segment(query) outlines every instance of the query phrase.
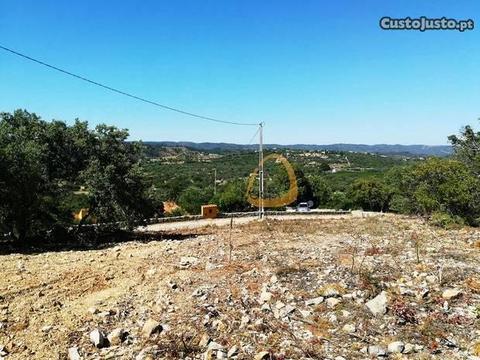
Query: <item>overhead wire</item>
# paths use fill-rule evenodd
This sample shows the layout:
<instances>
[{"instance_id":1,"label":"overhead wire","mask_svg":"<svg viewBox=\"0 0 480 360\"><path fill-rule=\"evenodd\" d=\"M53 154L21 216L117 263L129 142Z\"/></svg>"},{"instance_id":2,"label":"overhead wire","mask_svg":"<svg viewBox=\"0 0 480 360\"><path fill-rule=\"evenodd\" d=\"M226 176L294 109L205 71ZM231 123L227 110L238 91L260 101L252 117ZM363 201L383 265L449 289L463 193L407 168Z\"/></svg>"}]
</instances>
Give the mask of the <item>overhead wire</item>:
<instances>
[{"instance_id":1,"label":"overhead wire","mask_svg":"<svg viewBox=\"0 0 480 360\"><path fill-rule=\"evenodd\" d=\"M137 100L146 103L159 107L163 109L175 112L192 117L209 121L214 122L227 124L241 126L260 126L256 123L249 123L229 121L201 115L159 103L127 92L104 84L76 74L32 57L11 49L0 44L0 49L36 63L51 69L70 76L102 88Z\"/></svg>"}]
</instances>

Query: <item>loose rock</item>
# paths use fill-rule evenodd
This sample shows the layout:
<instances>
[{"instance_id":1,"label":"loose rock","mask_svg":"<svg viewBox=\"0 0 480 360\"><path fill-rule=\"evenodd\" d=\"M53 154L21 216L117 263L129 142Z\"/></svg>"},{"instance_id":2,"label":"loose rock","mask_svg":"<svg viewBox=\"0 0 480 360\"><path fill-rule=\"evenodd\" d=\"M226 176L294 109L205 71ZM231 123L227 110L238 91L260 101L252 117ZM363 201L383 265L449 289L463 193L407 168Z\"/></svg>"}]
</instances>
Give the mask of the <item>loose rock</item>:
<instances>
[{"instance_id":1,"label":"loose rock","mask_svg":"<svg viewBox=\"0 0 480 360\"><path fill-rule=\"evenodd\" d=\"M98 329L94 329L90 334L90 339L94 346L98 348L101 348L109 346L108 340L105 336L103 332Z\"/></svg>"},{"instance_id":2,"label":"loose rock","mask_svg":"<svg viewBox=\"0 0 480 360\"><path fill-rule=\"evenodd\" d=\"M156 333L160 333L163 329L162 325L157 321L153 319L148 319L144 325L142 329L142 335L147 338Z\"/></svg>"},{"instance_id":3,"label":"loose rock","mask_svg":"<svg viewBox=\"0 0 480 360\"><path fill-rule=\"evenodd\" d=\"M125 332L123 328L115 328L107 337L107 338L111 345L118 345L122 343L124 341L126 333Z\"/></svg>"},{"instance_id":4,"label":"loose rock","mask_svg":"<svg viewBox=\"0 0 480 360\"><path fill-rule=\"evenodd\" d=\"M401 353L403 352L405 348L405 344L403 342L399 341L396 341L389 344L388 345L388 352L391 353Z\"/></svg>"},{"instance_id":5,"label":"loose rock","mask_svg":"<svg viewBox=\"0 0 480 360\"><path fill-rule=\"evenodd\" d=\"M261 351L255 355L254 360L265 360L270 358L270 353L266 351Z\"/></svg>"},{"instance_id":6,"label":"loose rock","mask_svg":"<svg viewBox=\"0 0 480 360\"><path fill-rule=\"evenodd\" d=\"M81 356L80 355L77 347L72 347L68 349L68 356L69 360L81 360Z\"/></svg>"},{"instance_id":7,"label":"loose rock","mask_svg":"<svg viewBox=\"0 0 480 360\"><path fill-rule=\"evenodd\" d=\"M376 316L385 314L387 310L387 302L388 300L385 291L382 291L381 293L371 300L366 303L367 308L371 311L372 314Z\"/></svg>"},{"instance_id":8,"label":"loose rock","mask_svg":"<svg viewBox=\"0 0 480 360\"><path fill-rule=\"evenodd\" d=\"M324 297L315 297L317 298L310 299L305 302L306 305L309 306L313 306L318 305L324 301Z\"/></svg>"},{"instance_id":9,"label":"loose rock","mask_svg":"<svg viewBox=\"0 0 480 360\"><path fill-rule=\"evenodd\" d=\"M455 299L459 297L462 294L461 290L453 288L451 288L443 291L442 296L444 299L449 300Z\"/></svg>"},{"instance_id":10,"label":"loose rock","mask_svg":"<svg viewBox=\"0 0 480 360\"><path fill-rule=\"evenodd\" d=\"M327 303L327 307L332 308L334 308L342 301L336 298L328 298L326 302Z\"/></svg>"}]
</instances>

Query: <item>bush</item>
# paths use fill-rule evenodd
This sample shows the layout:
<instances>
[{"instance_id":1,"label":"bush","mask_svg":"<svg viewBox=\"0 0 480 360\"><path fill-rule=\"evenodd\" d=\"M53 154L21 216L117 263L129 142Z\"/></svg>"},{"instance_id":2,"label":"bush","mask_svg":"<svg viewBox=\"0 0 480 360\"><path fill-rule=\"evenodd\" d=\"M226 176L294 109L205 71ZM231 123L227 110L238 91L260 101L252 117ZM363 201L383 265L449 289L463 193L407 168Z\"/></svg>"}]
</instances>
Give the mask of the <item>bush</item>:
<instances>
[{"instance_id":1,"label":"bush","mask_svg":"<svg viewBox=\"0 0 480 360\"><path fill-rule=\"evenodd\" d=\"M183 216L187 214L185 210L183 208L179 207L176 208L170 212L169 213L165 213L165 216L170 217L172 217Z\"/></svg>"},{"instance_id":2,"label":"bush","mask_svg":"<svg viewBox=\"0 0 480 360\"><path fill-rule=\"evenodd\" d=\"M209 203L211 198L213 194L212 189L208 188L204 189L201 189L195 186L189 186L186 190L182 192L178 200L178 204L189 214L193 215L200 214L201 206Z\"/></svg>"},{"instance_id":3,"label":"bush","mask_svg":"<svg viewBox=\"0 0 480 360\"><path fill-rule=\"evenodd\" d=\"M246 182L243 180L236 180L226 184L214 198L213 202L218 204L221 211L226 212L239 212L248 210L250 206L246 199Z\"/></svg>"},{"instance_id":4,"label":"bush","mask_svg":"<svg viewBox=\"0 0 480 360\"><path fill-rule=\"evenodd\" d=\"M339 210L345 210L351 208L351 202L347 197L347 196L344 192L338 191L334 191L331 197L330 204L334 209Z\"/></svg>"},{"instance_id":5,"label":"bush","mask_svg":"<svg viewBox=\"0 0 480 360\"><path fill-rule=\"evenodd\" d=\"M387 181L393 190L392 207L397 211L428 216L436 212L443 213L462 218L468 225L476 225L480 214L480 181L464 164L458 161L446 159L431 158L417 165L409 167L392 169L387 176Z\"/></svg>"},{"instance_id":6,"label":"bush","mask_svg":"<svg viewBox=\"0 0 480 360\"><path fill-rule=\"evenodd\" d=\"M406 197L399 194L393 194L391 198L389 205L389 210L393 212L400 213L410 213L411 211L411 204L410 200Z\"/></svg>"},{"instance_id":7,"label":"bush","mask_svg":"<svg viewBox=\"0 0 480 360\"><path fill-rule=\"evenodd\" d=\"M315 176L310 179L310 181L313 193L314 201L316 206L327 205L331 199L332 195L332 191L331 187L327 181L323 177Z\"/></svg>"},{"instance_id":8,"label":"bush","mask_svg":"<svg viewBox=\"0 0 480 360\"><path fill-rule=\"evenodd\" d=\"M453 229L458 228L464 225L465 223L463 219L461 217L457 216L453 216L443 212L435 212L431 215L430 220L430 224L446 229Z\"/></svg>"},{"instance_id":9,"label":"bush","mask_svg":"<svg viewBox=\"0 0 480 360\"><path fill-rule=\"evenodd\" d=\"M349 192L349 197L355 207L359 207L368 211L386 211L389 207L389 202L392 196L392 192L384 183L384 182L374 178L370 179L357 179L352 185Z\"/></svg>"}]
</instances>

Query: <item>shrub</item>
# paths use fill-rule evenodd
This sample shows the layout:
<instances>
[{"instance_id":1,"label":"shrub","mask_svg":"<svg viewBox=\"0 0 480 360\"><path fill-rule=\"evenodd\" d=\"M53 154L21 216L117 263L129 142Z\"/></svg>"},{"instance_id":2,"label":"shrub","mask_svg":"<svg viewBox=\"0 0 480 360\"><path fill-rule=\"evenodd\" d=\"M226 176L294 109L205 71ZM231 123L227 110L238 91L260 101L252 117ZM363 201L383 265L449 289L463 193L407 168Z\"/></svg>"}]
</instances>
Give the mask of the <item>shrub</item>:
<instances>
[{"instance_id":1,"label":"shrub","mask_svg":"<svg viewBox=\"0 0 480 360\"><path fill-rule=\"evenodd\" d=\"M388 210L390 199L392 195L392 191L386 186L384 182L374 178L370 179L358 179L353 183L349 192L349 196L352 201L354 206L360 207L364 210L377 211L384 211Z\"/></svg>"},{"instance_id":2,"label":"shrub","mask_svg":"<svg viewBox=\"0 0 480 360\"><path fill-rule=\"evenodd\" d=\"M165 213L165 216L170 217L182 216L186 215L186 211L182 208L180 207L178 207L167 213Z\"/></svg>"},{"instance_id":3,"label":"shrub","mask_svg":"<svg viewBox=\"0 0 480 360\"><path fill-rule=\"evenodd\" d=\"M462 163L456 160L432 158L413 166L391 170L387 176L387 183L393 188L392 207L397 211L428 216L437 212L443 213L462 218L468 225L477 225L480 214L480 180Z\"/></svg>"},{"instance_id":4,"label":"shrub","mask_svg":"<svg viewBox=\"0 0 480 360\"><path fill-rule=\"evenodd\" d=\"M430 220L430 222L432 225L440 227L446 229L452 229L460 227L464 225L464 221L461 217L457 216L453 216L443 212L435 212L431 215Z\"/></svg>"},{"instance_id":5,"label":"shrub","mask_svg":"<svg viewBox=\"0 0 480 360\"><path fill-rule=\"evenodd\" d=\"M201 189L195 186L190 186L184 191L183 191L178 200L178 204L188 213L193 215L200 214L201 206L209 203L212 196L212 192L211 188Z\"/></svg>"},{"instance_id":6,"label":"shrub","mask_svg":"<svg viewBox=\"0 0 480 360\"><path fill-rule=\"evenodd\" d=\"M348 209L351 207L351 203L347 196L344 192L338 191L334 191L331 197L330 204L333 208L334 208L338 210L343 209Z\"/></svg>"},{"instance_id":7,"label":"shrub","mask_svg":"<svg viewBox=\"0 0 480 360\"><path fill-rule=\"evenodd\" d=\"M318 206L321 205L326 205L331 199L332 195L332 191L331 187L327 181L323 177L319 176L313 176L310 180L313 192L315 204Z\"/></svg>"},{"instance_id":8,"label":"shrub","mask_svg":"<svg viewBox=\"0 0 480 360\"><path fill-rule=\"evenodd\" d=\"M226 212L238 212L247 210L250 206L246 199L246 182L243 180L235 180L226 184L220 192L214 197L213 202L218 204L221 211Z\"/></svg>"}]
</instances>

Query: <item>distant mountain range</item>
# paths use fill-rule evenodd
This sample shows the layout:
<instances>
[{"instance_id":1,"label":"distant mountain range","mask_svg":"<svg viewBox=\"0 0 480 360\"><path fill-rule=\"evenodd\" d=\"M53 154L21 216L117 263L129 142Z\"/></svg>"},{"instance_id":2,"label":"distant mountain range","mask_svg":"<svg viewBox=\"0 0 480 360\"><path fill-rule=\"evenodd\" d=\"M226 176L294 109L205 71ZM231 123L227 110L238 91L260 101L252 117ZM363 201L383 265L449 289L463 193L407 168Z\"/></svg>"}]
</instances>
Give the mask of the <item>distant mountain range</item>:
<instances>
[{"instance_id":1,"label":"distant mountain range","mask_svg":"<svg viewBox=\"0 0 480 360\"><path fill-rule=\"evenodd\" d=\"M340 143L336 144L325 145L307 144L294 144L290 145L270 144L264 144L265 149L284 149L307 150L318 150L362 152L373 153L388 155L403 155L426 156L448 156L452 154L452 147L448 145L402 145L398 144L394 145L386 144L367 145L363 144L347 144ZM258 149L258 145L247 145L228 143L218 143L204 142L200 143L183 141L178 142L170 141L159 141L157 142L144 142L145 144L153 146L180 147L187 147L195 150L215 152L216 151L231 151L254 150Z\"/></svg>"}]
</instances>

